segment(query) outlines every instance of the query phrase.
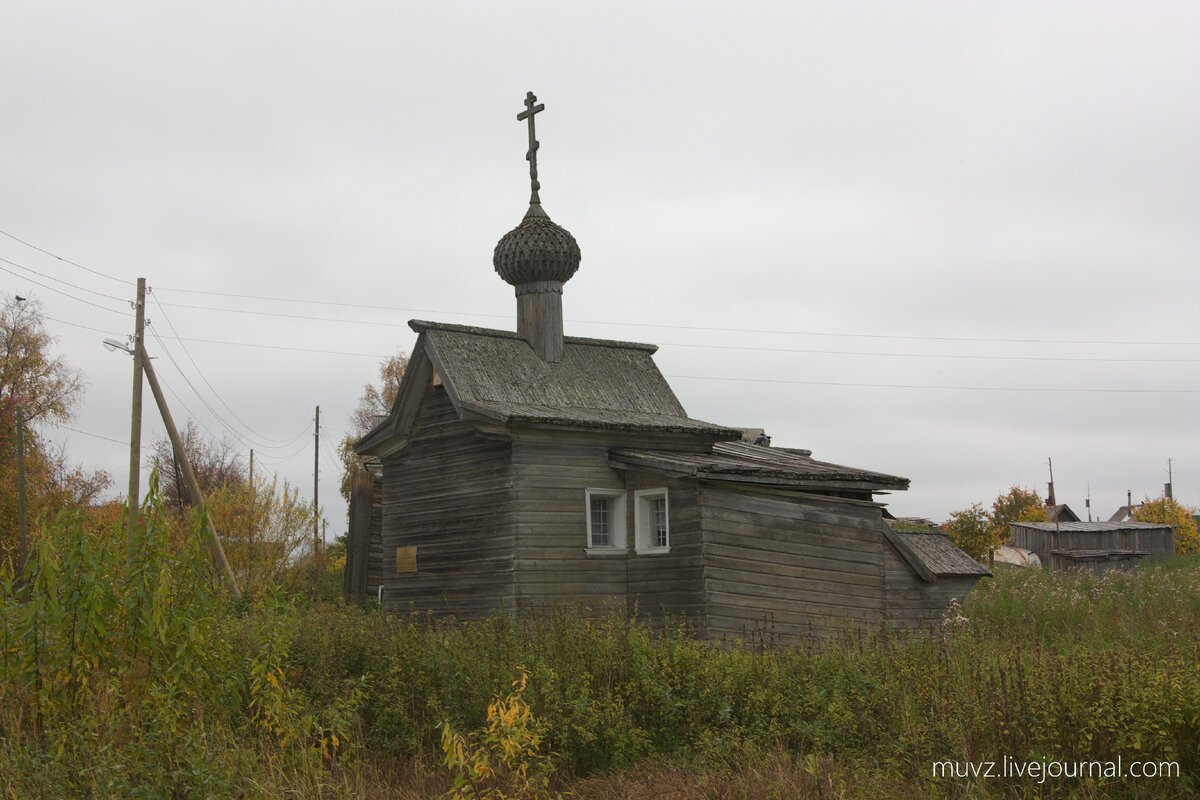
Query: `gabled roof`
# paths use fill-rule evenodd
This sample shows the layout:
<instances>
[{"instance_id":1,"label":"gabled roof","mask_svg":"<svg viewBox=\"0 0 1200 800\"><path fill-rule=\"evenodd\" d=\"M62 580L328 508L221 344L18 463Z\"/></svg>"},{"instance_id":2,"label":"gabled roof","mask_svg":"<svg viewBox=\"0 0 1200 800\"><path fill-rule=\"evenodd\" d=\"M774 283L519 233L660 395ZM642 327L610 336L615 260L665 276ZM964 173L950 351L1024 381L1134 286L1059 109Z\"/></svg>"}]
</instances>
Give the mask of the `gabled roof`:
<instances>
[{"instance_id":1,"label":"gabled roof","mask_svg":"<svg viewBox=\"0 0 1200 800\"><path fill-rule=\"evenodd\" d=\"M610 451L610 462L618 466L631 467L699 478L809 487L857 489L871 491L887 489L907 489L910 481L906 478L819 461L812 458L809 450L761 446L738 441L716 443L709 453L683 452L646 449L619 449Z\"/></svg>"},{"instance_id":2,"label":"gabled roof","mask_svg":"<svg viewBox=\"0 0 1200 800\"><path fill-rule=\"evenodd\" d=\"M1123 505L1110 517L1108 521L1113 522L1117 522L1131 520L1133 511L1141 507L1139 503L1134 505Z\"/></svg>"},{"instance_id":3,"label":"gabled roof","mask_svg":"<svg viewBox=\"0 0 1200 800\"><path fill-rule=\"evenodd\" d=\"M1056 520L1063 521L1078 522L1080 519L1067 504L1059 504L1055 505L1049 505L1045 506L1047 517L1051 522Z\"/></svg>"},{"instance_id":4,"label":"gabled roof","mask_svg":"<svg viewBox=\"0 0 1200 800\"><path fill-rule=\"evenodd\" d=\"M472 414L506 424L523 424L704 435L711 440L741 439L741 431L689 418L652 358L656 345L565 336L562 361L552 363L541 360L520 334L508 331L413 320L408 323L420 336L395 405L387 419L363 437L355 448L361 453L376 451L385 441L406 433L413 409L405 403L420 398L431 370L435 371L460 415Z\"/></svg>"}]
</instances>

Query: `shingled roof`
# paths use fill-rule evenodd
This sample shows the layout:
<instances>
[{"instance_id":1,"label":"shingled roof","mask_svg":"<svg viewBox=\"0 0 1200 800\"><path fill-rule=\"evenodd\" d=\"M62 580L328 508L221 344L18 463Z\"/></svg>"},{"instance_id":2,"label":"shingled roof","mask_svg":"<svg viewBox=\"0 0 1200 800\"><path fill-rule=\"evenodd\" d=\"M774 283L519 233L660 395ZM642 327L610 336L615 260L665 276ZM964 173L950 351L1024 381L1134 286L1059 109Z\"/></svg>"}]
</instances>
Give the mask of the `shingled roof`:
<instances>
[{"instance_id":1,"label":"shingled roof","mask_svg":"<svg viewBox=\"0 0 1200 800\"><path fill-rule=\"evenodd\" d=\"M885 534L900 555L923 580L932 581L942 578L974 576L991 576L990 571L953 544L946 535L939 532L909 532L897 531L888 526Z\"/></svg>"},{"instance_id":2,"label":"shingled roof","mask_svg":"<svg viewBox=\"0 0 1200 800\"><path fill-rule=\"evenodd\" d=\"M521 335L515 332L415 320L408 325L422 336L413 358L428 358L460 413L471 414L509 424L532 424L651 432L697 434L716 440L741 439L741 431L690 418L654 362L655 345L565 336L561 362L548 362L539 357ZM360 452L372 449L384 438L401 432L399 402L388 419L363 437L358 446Z\"/></svg>"},{"instance_id":3,"label":"shingled roof","mask_svg":"<svg viewBox=\"0 0 1200 800\"><path fill-rule=\"evenodd\" d=\"M610 460L615 465L660 471L681 477L686 476L710 479L803 486L813 488L843 488L873 491L887 489L905 490L910 481L906 478L814 460L808 450L760 446L739 441L716 443L709 453L682 452L645 449L618 449L610 452Z\"/></svg>"},{"instance_id":4,"label":"shingled roof","mask_svg":"<svg viewBox=\"0 0 1200 800\"><path fill-rule=\"evenodd\" d=\"M1048 532L1055 531L1080 532L1109 532L1139 529L1158 529L1172 527L1165 524L1127 520L1115 522L1110 521L1082 522L1014 522L1010 525Z\"/></svg>"}]
</instances>

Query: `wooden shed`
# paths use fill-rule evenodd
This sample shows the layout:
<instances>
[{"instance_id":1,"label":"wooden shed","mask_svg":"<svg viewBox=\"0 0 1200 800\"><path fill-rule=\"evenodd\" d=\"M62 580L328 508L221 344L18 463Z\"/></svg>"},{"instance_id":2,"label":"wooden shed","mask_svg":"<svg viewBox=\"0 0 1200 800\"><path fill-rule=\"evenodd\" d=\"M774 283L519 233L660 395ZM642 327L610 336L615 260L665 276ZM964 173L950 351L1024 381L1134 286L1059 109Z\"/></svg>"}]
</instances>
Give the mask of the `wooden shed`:
<instances>
[{"instance_id":1,"label":"wooden shed","mask_svg":"<svg viewBox=\"0 0 1200 800\"><path fill-rule=\"evenodd\" d=\"M374 575L384 610L470 618L566 603L623 610L647 618L686 616L705 638L730 638L763 632L781 641L835 636L848 629L889 624L905 629L938 620L952 599L961 599L985 570L940 536L895 534L885 522L877 495L909 487L907 478L815 460L808 450L771 447L769 436L691 418L653 361L656 345L564 336L562 289L580 265L581 253L573 235L552 221L541 205L532 124L536 97L527 96L532 186L530 205L519 225L500 239L492 256L496 273L515 289L517 332L417 321L409 323L419 336L390 415L358 441L356 452L379 463L378 481L362 480L360 492L377 492L381 528L375 549L367 526L373 498L356 496L346 587L359 597L371 590Z\"/></svg>"},{"instance_id":2,"label":"wooden shed","mask_svg":"<svg viewBox=\"0 0 1200 800\"><path fill-rule=\"evenodd\" d=\"M1171 526L1128 520L1117 522L1108 521L1088 522L1029 522L1011 524L1009 544L1036 553L1043 564L1055 569L1084 568L1094 571L1125 567L1133 563L1161 561L1175 556L1174 532Z\"/></svg>"}]
</instances>

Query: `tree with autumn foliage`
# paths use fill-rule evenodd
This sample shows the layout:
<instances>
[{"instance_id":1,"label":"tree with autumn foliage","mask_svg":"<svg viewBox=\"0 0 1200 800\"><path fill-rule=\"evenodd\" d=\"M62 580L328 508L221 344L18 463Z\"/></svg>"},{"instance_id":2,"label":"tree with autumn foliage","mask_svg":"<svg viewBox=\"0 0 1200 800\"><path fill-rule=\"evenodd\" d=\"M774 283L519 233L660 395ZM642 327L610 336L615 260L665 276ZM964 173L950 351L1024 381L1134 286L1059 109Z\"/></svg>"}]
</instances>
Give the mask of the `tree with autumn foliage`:
<instances>
[{"instance_id":1,"label":"tree with autumn foliage","mask_svg":"<svg viewBox=\"0 0 1200 800\"><path fill-rule=\"evenodd\" d=\"M26 422L24 435L27 512L31 535L36 538L38 526L66 508L92 508L112 481L105 472L88 470L71 463L64 449L48 440L43 426L70 422L84 391L83 375L54 352L55 341L46 329L41 305L35 300L17 300L11 294L0 310L0 560L16 555L18 520L17 440L17 409L22 411Z\"/></svg>"},{"instance_id":2,"label":"tree with autumn foliage","mask_svg":"<svg viewBox=\"0 0 1200 800\"><path fill-rule=\"evenodd\" d=\"M989 516L989 535L993 543L993 548L1001 546L1009 539L1009 525L1014 522L1042 522L1049 521L1044 501L1036 491L1013 485L1008 491L997 496L992 505L992 510Z\"/></svg>"},{"instance_id":3,"label":"tree with autumn foliage","mask_svg":"<svg viewBox=\"0 0 1200 800\"><path fill-rule=\"evenodd\" d=\"M232 570L244 593L256 594L271 586L291 583L296 573L294 567L304 555L312 556L313 503L286 481L281 482L275 477L255 476L254 487L243 474L240 480L225 482L206 495L205 500L210 515L219 534Z\"/></svg>"},{"instance_id":4,"label":"tree with autumn foliage","mask_svg":"<svg viewBox=\"0 0 1200 800\"><path fill-rule=\"evenodd\" d=\"M952 512L949 519L941 527L953 543L973 558L980 561L987 561L994 547L993 538L990 532L990 521L988 513L980 503L974 503L968 508Z\"/></svg>"},{"instance_id":5,"label":"tree with autumn foliage","mask_svg":"<svg viewBox=\"0 0 1200 800\"><path fill-rule=\"evenodd\" d=\"M313 502L289 483L259 472L251 483L246 463L232 442L205 435L193 420L188 420L180 437L202 493L206 509L213 522L232 570L244 592L257 593L270 586L293 583L297 573L296 566L303 558L312 556ZM153 442L150 464L159 474L160 498L176 539L181 542L189 527L196 524L196 499L189 496L170 440L164 437Z\"/></svg>"},{"instance_id":6,"label":"tree with autumn foliage","mask_svg":"<svg viewBox=\"0 0 1200 800\"><path fill-rule=\"evenodd\" d=\"M229 440L206 437L193 420L188 419L180 435L184 450L192 467L202 494L207 497L225 485L238 485L247 481L247 469L241 455ZM166 508L177 510L193 504L183 480L182 471L169 438L162 436L151 445L150 466L159 473L160 498Z\"/></svg>"},{"instance_id":7,"label":"tree with autumn foliage","mask_svg":"<svg viewBox=\"0 0 1200 800\"><path fill-rule=\"evenodd\" d=\"M1200 534L1196 520L1197 508L1184 506L1172 498L1164 498L1151 499L1147 497L1132 512L1133 519L1140 522L1150 522L1174 527L1176 553L1182 555L1200 552Z\"/></svg>"},{"instance_id":8,"label":"tree with autumn foliage","mask_svg":"<svg viewBox=\"0 0 1200 800\"><path fill-rule=\"evenodd\" d=\"M402 352L381 361L378 371L380 384L365 384L359 402L350 417L350 427L338 448L338 455L342 468L342 477L339 488L342 496L349 505L353 477L364 464L353 449L356 442L376 425L380 419L389 413L397 397L402 379L408 365L408 358Z\"/></svg>"},{"instance_id":9,"label":"tree with autumn foliage","mask_svg":"<svg viewBox=\"0 0 1200 800\"><path fill-rule=\"evenodd\" d=\"M995 549L1003 545L1009 539L1009 526L1014 522L1031 522L1046 521L1048 517L1043 500L1035 491L1013 485L1007 492L999 494L993 503L991 511L986 511L981 503L974 503L969 508L952 513L942 528L955 544L974 558L982 562L989 561Z\"/></svg>"}]
</instances>

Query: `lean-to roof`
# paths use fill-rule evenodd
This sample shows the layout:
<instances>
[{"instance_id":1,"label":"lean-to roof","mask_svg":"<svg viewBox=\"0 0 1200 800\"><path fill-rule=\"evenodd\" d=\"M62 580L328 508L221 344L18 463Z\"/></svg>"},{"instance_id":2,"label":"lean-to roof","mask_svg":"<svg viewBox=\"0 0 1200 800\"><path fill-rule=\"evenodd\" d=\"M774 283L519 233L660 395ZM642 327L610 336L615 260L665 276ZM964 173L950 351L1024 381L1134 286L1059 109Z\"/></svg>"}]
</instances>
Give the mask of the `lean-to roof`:
<instances>
[{"instance_id":1,"label":"lean-to roof","mask_svg":"<svg viewBox=\"0 0 1200 800\"><path fill-rule=\"evenodd\" d=\"M859 489L873 491L889 489L903 490L908 488L909 480L905 478L816 460L808 450L760 446L738 441L716 443L709 453L680 452L654 449L618 449L610 452L610 461L617 465L666 472L674 475L719 480L730 480L811 487Z\"/></svg>"},{"instance_id":2,"label":"lean-to roof","mask_svg":"<svg viewBox=\"0 0 1200 800\"><path fill-rule=\"evenodd\" d=\"M927 580L934 580L945 577L986 576L991 574L988 569L953 544L946 535L938 532L904 532L891 530L888 537L901 555L919 575Z\"/></svg>"}]
</instances>

